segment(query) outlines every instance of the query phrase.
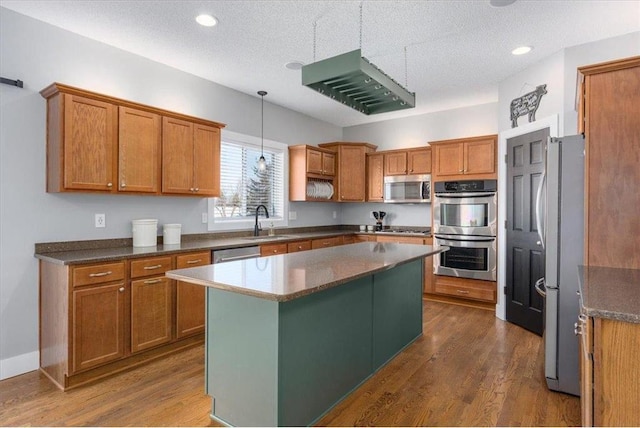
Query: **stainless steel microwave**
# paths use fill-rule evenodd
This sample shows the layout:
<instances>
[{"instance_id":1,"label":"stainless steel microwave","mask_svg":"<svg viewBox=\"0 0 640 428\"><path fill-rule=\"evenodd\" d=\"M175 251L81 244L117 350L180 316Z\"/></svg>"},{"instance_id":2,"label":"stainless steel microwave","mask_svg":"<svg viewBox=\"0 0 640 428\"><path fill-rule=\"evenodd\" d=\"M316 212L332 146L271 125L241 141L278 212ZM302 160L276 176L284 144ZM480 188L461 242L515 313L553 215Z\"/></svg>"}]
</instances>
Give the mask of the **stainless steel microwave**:
<instances>
[{"instance_id":1,"label":"stainless steel microwave","mask_svg":"<svg viewBox=\"0 0 640 428\"><path fill-rule=\"evenodd\" d=\"M421 174L419 175L411 175L389 176L384 176L384 203L431 203L431 174Z\"/></svg>"}]
</instances>

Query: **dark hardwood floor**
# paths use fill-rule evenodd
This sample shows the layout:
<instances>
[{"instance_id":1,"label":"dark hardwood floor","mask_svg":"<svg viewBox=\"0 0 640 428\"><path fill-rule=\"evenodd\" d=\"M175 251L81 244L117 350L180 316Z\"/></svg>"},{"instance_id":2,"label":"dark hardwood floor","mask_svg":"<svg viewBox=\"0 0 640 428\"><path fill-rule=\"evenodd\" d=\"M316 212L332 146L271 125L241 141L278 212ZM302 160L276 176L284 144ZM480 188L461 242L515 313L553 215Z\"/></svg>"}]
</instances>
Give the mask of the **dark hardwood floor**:
<instances>
[{"instance_id":1,"label":"dark hardwood floor","mask_svg":"<svg viewBox=\"0 0 640 428\"><path fill-rule=\"evenodd\" d=\"M492 312L434 302L424 301L424 335L415 342L322 418L317 425L345 426L580 426L579 398L547 390L543 372L544 352L542 338L516 326L496 319ZM209 418L210 400L204 393L204 360L202 347L196 347L137 368L67 392L61 392L40 372L32 372L0 382L0 426L215 426Z\"/></svg>"}]
</instances>

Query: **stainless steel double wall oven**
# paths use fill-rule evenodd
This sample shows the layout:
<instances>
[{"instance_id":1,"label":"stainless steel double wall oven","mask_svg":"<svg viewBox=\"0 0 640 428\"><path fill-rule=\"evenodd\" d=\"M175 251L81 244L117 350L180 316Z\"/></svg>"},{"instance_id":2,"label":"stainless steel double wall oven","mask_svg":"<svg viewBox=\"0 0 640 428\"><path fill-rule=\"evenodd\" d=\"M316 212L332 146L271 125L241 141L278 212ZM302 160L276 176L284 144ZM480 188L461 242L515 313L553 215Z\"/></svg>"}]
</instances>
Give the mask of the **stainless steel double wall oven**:
<instances>
[{"instance_id":1,"label":"stainless steel double wall oven","mask_svg":"<svg viewBox=\"0 0 640 428\"><path fill-rule=\"evenodd\" d=\"M439 246L447 246L451 249L434 257L435 273L441 275L496 281L496 264L497 254L496 250L497 220L497 180L469 180L467 181L453 181L435 182L434 187L434 202L433 207L435 244Z\"/></svg>"}]
</instances>

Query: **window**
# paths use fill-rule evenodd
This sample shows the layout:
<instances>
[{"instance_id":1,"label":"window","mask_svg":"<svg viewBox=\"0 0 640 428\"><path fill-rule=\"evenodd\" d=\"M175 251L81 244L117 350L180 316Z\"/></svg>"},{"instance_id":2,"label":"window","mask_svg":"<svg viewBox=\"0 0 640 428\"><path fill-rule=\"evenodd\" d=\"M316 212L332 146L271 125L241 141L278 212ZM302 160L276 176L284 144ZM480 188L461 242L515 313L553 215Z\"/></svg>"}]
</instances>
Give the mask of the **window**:
<instances>
[{"instance_id":1,"label":"window","mask_svg":"<svg viewBox=\"0 0 640 428\"><path fill-rule=\"evenodd\" d=\"M267 167L262 171L258 169L258 160L261 154L260 140L252 137L235 134L225 131L222 136L221 147L220 180L221 196L209 200L209 230L218 229L230 229L247 228L254 225L255 207L261 204L266 206L269 213L269 218L266 222L279 226L286 226L285 211L285 144L264 140L264 156L267 162ZM264 223L264 214L261 210L260 217Z\"/></svg>"}]
</instances>

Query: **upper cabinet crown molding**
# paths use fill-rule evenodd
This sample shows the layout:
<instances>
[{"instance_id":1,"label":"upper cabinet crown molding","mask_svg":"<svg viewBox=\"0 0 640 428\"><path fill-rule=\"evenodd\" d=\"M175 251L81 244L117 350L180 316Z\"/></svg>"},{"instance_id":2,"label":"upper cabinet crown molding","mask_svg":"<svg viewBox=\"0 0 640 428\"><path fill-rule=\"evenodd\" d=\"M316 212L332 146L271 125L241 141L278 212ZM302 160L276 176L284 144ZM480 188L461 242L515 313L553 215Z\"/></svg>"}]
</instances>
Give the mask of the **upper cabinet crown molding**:
<instances>
[{"instance_id":1,"label":"upper cabinet crown molding","mask_svg":"<svg viewBox=\"0 0 640 428\"><path fill-rule=\"evenodd\" d=\"M47 100L47 192L83 192L151 194L178 193L196 196L217 196L219 192L220 144L220 129L226 125L140 104L57 83L54 83L41 91L41 95ZM183 146L173 147L180 155L181 159L170 164L166 162L168 148L171 144L161 124L168 120L188 124L193 134ZM166 187L183 175L189 176L186 189Z\"/></svg>"}]
</instances>

